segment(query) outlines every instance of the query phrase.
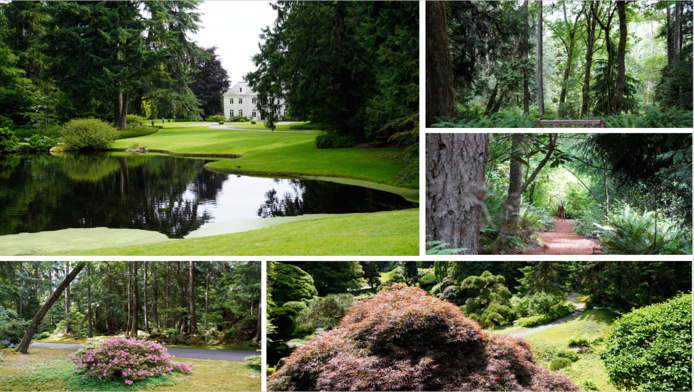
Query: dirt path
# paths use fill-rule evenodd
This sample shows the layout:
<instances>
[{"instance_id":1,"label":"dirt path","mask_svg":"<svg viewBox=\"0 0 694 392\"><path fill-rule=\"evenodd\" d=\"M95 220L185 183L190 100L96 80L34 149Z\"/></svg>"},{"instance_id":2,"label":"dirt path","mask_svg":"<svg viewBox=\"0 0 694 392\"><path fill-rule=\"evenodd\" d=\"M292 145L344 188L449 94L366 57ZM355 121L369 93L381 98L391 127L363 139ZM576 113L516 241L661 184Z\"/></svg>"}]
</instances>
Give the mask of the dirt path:
<instances>
[{"instance_id":1,"label":"dirt path","mask_svg":"<svg viewBox=\"0 0 694 392\"><path fill-rule=\"evenodd\" d=\"M528 251L522 254L529 255L583 255L598 254L602 252L601 246L595 242L579 235L575 233L574 228L575 219L562 219L554 216L554 230L549 232L539 232L538 234L544 244L542 247Z\"/></svg>"},{"instance_id":2,"label":"dirt path","mask_svg":"<svg viewBox=\"0 0 694 392\"><path fill-rule=\"evenodd\" d=\"M532 334L552 327L566 322L576 317L581 314L585 311L585 304L577 301L576 298L583 295L578 293L572 292L567 296L566 300L572 302L576 307L576 311L569 315L546 324L521 331L507 334L509 336L520 337Z\"/></svg>"},{"instance_id":3,"label":"dirt path","mask_svg":"<svg viewBox=\"0 0 694 392\"><path fill-rule=\"evenodd\" d=\"M177 357L188 358L236 361L244 361L244 358L248 356L258 355L262 354L258 351L224 350L199 349L191 348L167 348L168 353ZM31 347L53 348L78 350L82 345L78 344L44 343L33 343L29 346Z\"/></svg>"}]
</instances>

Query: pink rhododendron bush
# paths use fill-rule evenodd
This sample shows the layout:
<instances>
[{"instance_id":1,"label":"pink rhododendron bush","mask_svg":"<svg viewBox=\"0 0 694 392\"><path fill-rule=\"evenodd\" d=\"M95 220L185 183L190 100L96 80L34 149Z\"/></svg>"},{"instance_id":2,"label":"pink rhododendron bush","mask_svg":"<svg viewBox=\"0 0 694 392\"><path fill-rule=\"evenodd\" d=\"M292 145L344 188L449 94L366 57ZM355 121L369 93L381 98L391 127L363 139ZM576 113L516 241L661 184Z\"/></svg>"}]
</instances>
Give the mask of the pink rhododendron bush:
<instances>
[{"instance_id":1,"label":"pink rhododendron bush","mask_svg":"<svg viewBox=\"0 0 694 392\"><path fill-rule=\"evenodd\" d=\"M71 357L76 366L76 371L84 371L86 375L100 380L112 377L122 377L128 385L138 380L165 375L169 375L173 372L192 373L192 366L185 363L177 363L169 361L173 356L166 352L166 348L157 342L117 337L105 341L97 348L90 348Z\"/></svg>"},{"instance_id":2,"label":"pink rhododendron bush","mask_svg":"<svg viewBox=\"0 0 694 392\"><path fill-rule=\"evenodd\" d=\"M464 316L457 306L428 295L424 290L399 285L382 291L372 298L354 305L343 319L338 329L324 332L297 349L268 380L268 390L423 390L427 391L484 390L488 391L511 390L517 391L548 390L574 391L579 390L566 375L554 373L536 364L528 343L524 340L483 331L475 321Z\"/></svg>"}]
</instances>

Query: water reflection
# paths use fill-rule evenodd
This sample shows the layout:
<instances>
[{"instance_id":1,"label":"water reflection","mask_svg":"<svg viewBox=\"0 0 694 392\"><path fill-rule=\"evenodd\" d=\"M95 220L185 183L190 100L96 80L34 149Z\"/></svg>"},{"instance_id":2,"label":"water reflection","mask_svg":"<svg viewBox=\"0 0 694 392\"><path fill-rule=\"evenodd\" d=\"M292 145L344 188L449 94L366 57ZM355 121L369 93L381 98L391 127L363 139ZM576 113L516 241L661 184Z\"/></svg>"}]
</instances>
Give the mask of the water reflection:
<instances>
[{"instance_id":1,"label":"water reflection","mask_svg":"<svg viewBox=\"0 0 694 392\"><path fill-rule=\"evenodd\" d=\"M172 238L181 238L204 225L235 219L250 219L320 213L370 212L408 208L416 206L397 195L363 188L320 181L261 178L221 174L204 170L205 161L152 155L71 155L62 157L46 156L0 157L0 223L0 235L61 229L98 227L143 229L161 232Z\"/></svg>"}]
</instances>

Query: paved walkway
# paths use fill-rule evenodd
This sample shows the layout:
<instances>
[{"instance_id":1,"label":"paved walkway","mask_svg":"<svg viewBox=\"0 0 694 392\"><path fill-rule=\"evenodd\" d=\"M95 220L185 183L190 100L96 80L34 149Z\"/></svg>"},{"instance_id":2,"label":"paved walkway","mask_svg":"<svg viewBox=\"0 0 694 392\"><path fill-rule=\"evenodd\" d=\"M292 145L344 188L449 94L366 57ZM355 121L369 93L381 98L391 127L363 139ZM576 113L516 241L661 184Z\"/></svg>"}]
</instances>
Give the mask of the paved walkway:
<instances>
[{"instance_id":1,"label":"paved walkway","mask_svg":"<svg viewBox=\"0 0 694 392\"><path fill-rule=\"evenodd\" d=\"M537 232L542 241L543 246L539 248L528 251L522 254L529 255L585 255L598 254L602 253L602 249L600 245L593 241L579 235L574 230L575 219L562 219L554 216L554 229L549 232Z\"/></svg>"},{"instance_id":2,"label":"paved walkway","mask_svg":"<svg viewBox=\"0 0 694 392\"><path fill-rule=\"evenodd\" d=\"M566 322L582 314L585 310L585 304L577 301L576 298L583 295L578 293L573 292L568 295L566 299L571 302L576 306L576 311L569 315L546 324L521 331L507 334L509 336L520 337L532 334L552 327Z\"/></svg>"},{"instance_id":3,"label":"paved walkway","mask_svg":"<svg viewBox=\"0 0 694 392\"><path fill-rule=\"evenodd\" d=\"M177 357L187 358L219 360L236 361L244 361L245 357L256 355L261 355L260 351L219 350L188 348L167 348L168 353ZM46 343L32 343L29 347L36 347L77 350L82 346L78 344Z\"/></svg>"}]
</instances>

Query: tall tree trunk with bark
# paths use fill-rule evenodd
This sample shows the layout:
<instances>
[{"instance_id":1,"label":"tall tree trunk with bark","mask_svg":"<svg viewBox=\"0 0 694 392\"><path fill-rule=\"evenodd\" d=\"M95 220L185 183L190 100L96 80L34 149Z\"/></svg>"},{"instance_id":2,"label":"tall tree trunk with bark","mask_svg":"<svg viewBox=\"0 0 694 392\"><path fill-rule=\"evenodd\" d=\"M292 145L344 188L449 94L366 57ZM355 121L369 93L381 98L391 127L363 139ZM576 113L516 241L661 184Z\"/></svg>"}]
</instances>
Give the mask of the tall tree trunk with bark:
<instances>
[{"instance_id":1,"label":"tall tree trunk with bark","mask_svg":"<svg viewBox=\"0 0 694 392\"><path fill-rule=\"evenodd\" d=\"M70 303L70 289L68 284L65 291L65 325L63 330L63 334L67 335L72 333L72 331L69 319L70 309L69 311ZM65 276L69 276L69 263L67 260L65 263Z\"/></svg>"},{"instance_id":2,"label":"tall tree trunk with bark","mask_svg":"<svg viewBox=\"0 0 694 392\"><path fill-rule=\"evenodd\" d=\"M18 307L18 316L20 320L23 319L23 310L24 284L24 280L22 277L22 282L20 286L19 300ZM20 261L18 266L19 271L20 275L23 275L23 262Z\"/></svg>"},{"instance_id":3,"label":"tall tree trunk with bark","mask_svg":"<svg viewBox=\"0 0 694 392\"><path fill-rule=\"evenodd\" d=\"M426 233L429 240L440 241L450 244L450 248L466 248L461 254L477 254L481 213L484 208L486 167L489 155L489 133L443 133L426 135L426 201Z\"/></svg>"},{"instance_id":4,"label":"tall tree trunk with bark","mask_svg":"<svg viewBox=\"0 0 694 392\"><path fill-rule=\"evenodd\" d=\"M543 76L543 14L543 2L539 1L538 21L537 44L537 81L538 97L537 95L538 103L538 111L540 115L544 115L544 99Z\"/></svg>"},{"instance_id":5,"label":"tall tree trunk with bark","mask_svg":"<svg viewBox=\"0 0 694 392\"><path fill-rule=\"evenodd\" d=\"M189 260L189 308L190 318L188 334L193 335L197 333L197 322L195 309L194 282L194 262Z\"/></svg>"},{"instance_id":6,"label":"tall tree trunk with bark","mask_svg":"<svg viewBox=\"0 0 694 392\"><path fill-rule=\"evenodd\" d=\"M523 8L525 13L524 24L527 36L523 38L524 40L522 47L522 58L527 61L529 54L530 29L529 22L529 0L525 0ZM523 75L523 113L528 115L529 111L530 94L529 85L529 77L528 72L524 66Z\"/></svg>"},{"instance_id":7,"label":"tall tree trunk with bark","mask_svg":"<svg viewBox=\"0 0 694 392\"><path fill-rule=\"evenodd\" d=\"M144 261L144 275L143 298L143 306L144 316L145 330L149 333L150 330L149 325L147 309L147 286L148 266L148 262Z\"/></svg>"},{"instance_id":8,"label":"tall tree trunk with bark","mask_svg":"<svg viewBox=\"0 0 694 392\"><path fill-rule=\"evenodd\" d=\"M59 298L64 291L84 267L87 262L81 260L58 286L34 317L30 323L26 332L16 351L26 354L31 340L38 326L51 307Z\"/></svg>"},{"instance_id":9,"label":"tall tree trunk with bark","mask_svg":"<svg viewBox=\"0 0 694 392\"><path fill-rule=\"evenodd\" d=\"M625 60L627 37L626 3L624 0L617 0L617 9L619 21L619 28L620 38L618 46L617 61L618 70L617 71L617 77L615 86L614 107L614 114L620 115L622 111L622 104L624 85L626 76L625 65Z\"/></svg>"},{"instance_id":10,"label":"tall tree trunk with bark","mask_svg":"<svg viewBox=\"0 0 694 392\"><path fill-rule=\"evenodd\" d=\"M593 10L593 15L597 23L598 23L605 34L606 49L608 57L607 68L607 78L606 76L607 84L607 113L613 113L614 104L613 100L612 81L612 71L614 60L614 54L612 48L612 43L610 35L611 24L615 9L612 8L612 1L610 0L606 11L607 15L607 20L604 24L597 12L597 5Z\"/></svg>"},{"instance_id":11,"label":"tall tree trunk with bark","mask_svg":"<svg viewBox=\"0 0 694 392\"><path fill-rule=\"evenodd\" d=\"M584 79L582 93L581 117L588 115L590 104L590 87L591 73L594 49L596 24L595 19L592 15L595 2L590 2L589 8L586 12L586 27L587 31L586 44L585 70Z\"/></svg>"},{"instance_id":12,"label":"tall tree trunk with bark","mask_svg":"<svg viewBox=\"0 0 694 392\"><path fill-rule=\"evenodd\" d=\"M152 320L155 328L159 328L159 323L157 302L158 300L158 286L157 267L156 263L152 265L152 292L153 296L152 301Z\"/></svg>"},{"instance_id":13,"label":"tall tree trunk with bark","mask_svg":"<svg viewBox=\"0 0 694 392\"><path fill-rule=\"evenodd\" d=\"M425 5L426 9L426 115L425 119L426 127L436 122L436 118L452 118L455 114L452 63L447 28L445 3L440 1L427 1Z\"/></svg>"},{"instance_id":14,"label":"tall tree trunk with bark","mask_svg":"<svg viewBox=\"0 0 694 392\"><path fill-rule=\"evenodd\" d=\"M166 300L165 306L167 311L164 316L165 317L164 322L165 329L169 327L169 321L170 319L168 310L170 309L170 262L166 262L167 267L166 280L166 288L165 292L166 292L165 296Z\"/></svg>"},{"instance_id":15,"label":"tall tree trunk with bark","mask_svg":"<svg viewBox=\"0 0 694 392\"><path fill-rule=\"evenodd\" d=\"M91 293L91 264L87 264L87 291L88 313L88 338L93 338L93 321Z\"/></svg>"},{"instance_id":16,"label":"tall tree trunk with bark","mask_svg":"<svg viewBox=\"0 0 694 392\"><path fill-rule=\"evenodd\" d=\"M138 320L139 316L138 311L139 306L138 301L138 295L137 272L137 261L133 261L132 278L132 296L133 300L132 305L133 309L132 310L132 322L130 332L130 337L137 337L138 329Z\"/></svg>"},{"instance_id":17,"label":"tall tree trunk with bark","mask_svg":"<svg viewBox=\"0 0 694 392\"><path fill-rule=\"evenodd\" d=\"M211 268L208 264L207 274L206 272L205 289L205 312L204 325L204 329L207 330L208 311L209 297L209 288L210 268Z\"/></svg>"}]
</instances>

